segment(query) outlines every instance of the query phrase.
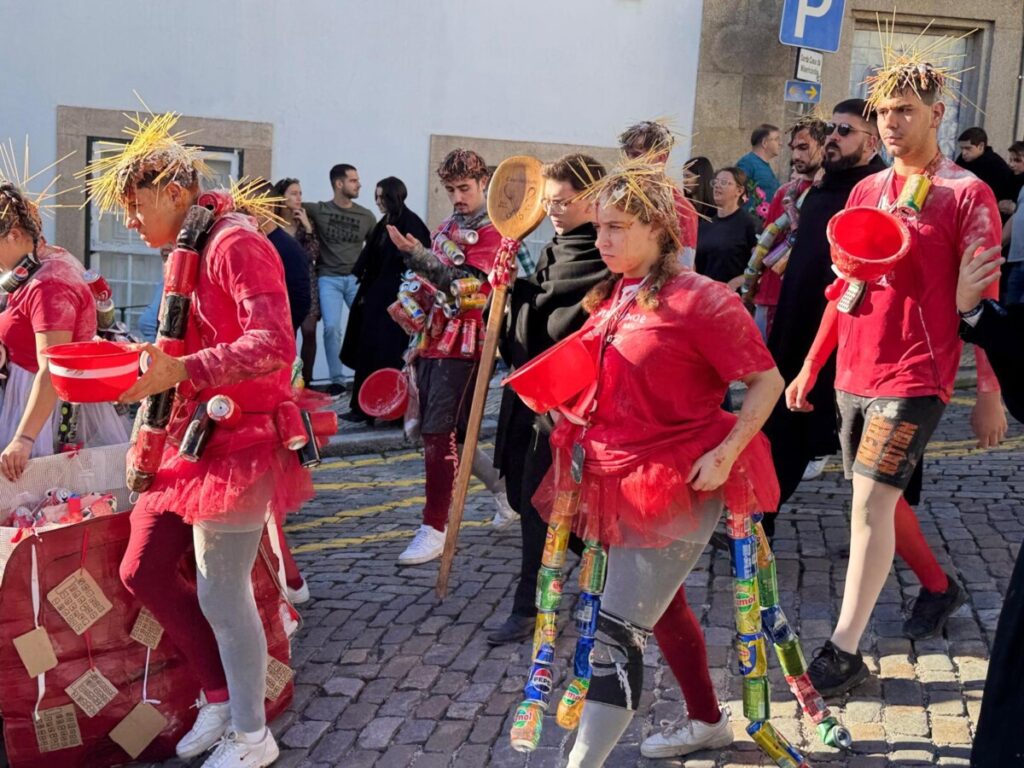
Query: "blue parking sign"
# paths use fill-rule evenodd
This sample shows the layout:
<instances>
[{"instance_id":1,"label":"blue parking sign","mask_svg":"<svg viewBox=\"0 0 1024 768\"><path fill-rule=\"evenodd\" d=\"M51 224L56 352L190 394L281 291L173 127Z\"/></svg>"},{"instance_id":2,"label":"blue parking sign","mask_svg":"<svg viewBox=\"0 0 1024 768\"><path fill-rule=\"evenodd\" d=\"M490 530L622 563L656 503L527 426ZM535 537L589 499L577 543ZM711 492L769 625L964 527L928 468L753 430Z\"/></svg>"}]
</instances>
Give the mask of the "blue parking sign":
<instances>
[{"instance_id":1,"label":"blue parking sign","mask_svg":"<svg viewBox=\"0 0 1024 768\"><path fill-rule=\"evenodd\" d=\"M784 0L779 37L781 44L803 47L826 52L836 52L839 46L845 9L845 0Z\"/></svg>"}]
</instances>

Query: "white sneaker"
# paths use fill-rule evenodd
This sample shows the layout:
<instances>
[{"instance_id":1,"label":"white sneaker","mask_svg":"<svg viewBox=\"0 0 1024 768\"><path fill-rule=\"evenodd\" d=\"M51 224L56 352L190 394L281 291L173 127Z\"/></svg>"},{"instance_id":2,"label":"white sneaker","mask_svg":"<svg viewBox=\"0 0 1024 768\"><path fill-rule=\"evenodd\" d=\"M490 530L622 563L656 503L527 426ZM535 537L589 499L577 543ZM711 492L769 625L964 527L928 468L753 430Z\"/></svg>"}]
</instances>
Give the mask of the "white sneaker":
<instances>
[{"instance_id":1,"label":"white sneaker","mask_svg":"<svg viewBox=\"0 0 1024 768\"><path fill-rule=\"evenodd\" d=\"M279 749L269 728L265 728L263 736L260 740L254 743L248 743L243 735L233 732L228 733L221 740L215 751L203 764L203 768L264 768L271 765L279 757Z\"/></svg>"},{"instance_id":2,"label":"white sneaker","mask_svg":"<svg viewBox=\"0 0 1024 768\"><path fill-rule=\"evenodd\" d=\"M443 551L445 539L445 533L437 530L430 525L421 525L413 539L398 559L398 565L414 565L426 563L439 557Z\"/></svg>"},{"instance_id":3,"label":"white sneaker","mask_svg":"<svg viewBox=\"0 0 1024 768\"><path fill-rule=\"evenodd\" d=\"M711 724L698 720L690 720L662 721L662 730L648 737L641 745L641 755L650 758L661 758L685 755L702 749L723 748L732 744L734 740L728 711L722 709L719 723Z\"/></svg>"},{"instance_id":4,"label":"white sneaker","mask_svg":"<svg viewBox=\"0 0 1024 768\"><path fill-rule=\"evenodd\" d=\"M205 695L202 694L192 707L199 709L196 720L190 731L176 744L176 752L178 757L184 759L190 759L199 755L210 749L224 736L230 721L229 702L211 704L206 702Z\"/></svg>"},{"instance_id":5,"label":"white sneaker","mask_svg":"<svg viewBox=\"0 0 1024 768\"><path fill-rule=\"evenodd\" d=\"M302 586L298 589L294 589L285 585L286 594L290 602L294 605L298 605L307 602L310 598L310 592L308 584L304 579Z\"/></svg>"},{"instance_id":6,"label":"white sneaker","mask_svg":"<svg viewBox=\"0 0 1024 768\"><path fill-rule=\"evenodd\" d=\"M809 461L802 476L802 481L807 481L815 479L822 475L829 457L817 457Z\"/></svg>"},{"instance_id":7,"label":"white sneaker","mask_svg":"<svg viewBox=\"0 0 1024 768\"><path fill-rule=\"evenodd\" d=\"M502 491L491 496L497 509L495 514L491 522L491 526L498 530L503 530L508 527L519 518L518 513L510 506L506 492Z\"/></svg>"}]
</instances>

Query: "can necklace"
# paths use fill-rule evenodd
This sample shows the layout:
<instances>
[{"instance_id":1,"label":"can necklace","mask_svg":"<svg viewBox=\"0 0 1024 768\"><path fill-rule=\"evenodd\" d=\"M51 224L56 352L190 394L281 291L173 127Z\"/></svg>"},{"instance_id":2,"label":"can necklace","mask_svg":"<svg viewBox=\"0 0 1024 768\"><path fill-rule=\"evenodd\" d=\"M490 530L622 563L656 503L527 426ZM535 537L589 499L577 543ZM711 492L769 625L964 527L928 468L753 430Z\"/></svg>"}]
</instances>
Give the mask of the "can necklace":
<instances>
[{"instance_id":1,"label":"can necklace","mask_svg":"<svg viewBox=\"0 0 1024 768\"><path fill-rule=\"evenodd\" d=\"M612 342L615 330L636 301L639 294L648 281L649 275L645 277L628 297L623 296L624 291L621 280L618 285L616 299L607 319L603 321L602 336L597 365L597 386L586 414L587 420L572 447L570 470L573 481L578 485L582 483L583 472L586 456L583 440L591 424L590 417L597 408L597 399L600 389L600 376L606 349Z\"/></svg>"}]
</instances>

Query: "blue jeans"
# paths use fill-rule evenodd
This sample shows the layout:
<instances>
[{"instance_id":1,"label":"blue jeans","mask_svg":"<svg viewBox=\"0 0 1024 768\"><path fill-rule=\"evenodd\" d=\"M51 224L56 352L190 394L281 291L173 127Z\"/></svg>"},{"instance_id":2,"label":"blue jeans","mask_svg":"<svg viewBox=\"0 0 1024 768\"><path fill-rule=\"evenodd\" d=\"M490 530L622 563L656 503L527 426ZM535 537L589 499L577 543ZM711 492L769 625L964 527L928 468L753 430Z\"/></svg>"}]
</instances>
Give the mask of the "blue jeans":
<instances>
[{"instance_id":1,"label":"blue jeans","mask_svg":"<svg viewBox=\"0 0 1024 768\"><path fill-rule=\"evenodd\" d=\"M358 279L352 275L324 275L319 277L319 294L323 327L324 349L332 383L341 384L344 378L344 369L340 360L342 342L348 318L348 311L354 301L358 287Z\"/></svg>"},{"instance_id":2,"label":"blue jeans","mask_svg":"<svg viewBox=\"0 0 1024 768\"><path fill-rule=\"evenodd\" d=\"M1006 288L1005 303L1006 306L1024 303L1024 262L1013 262L1007 278Z\"/></svg>"}]
</instances>

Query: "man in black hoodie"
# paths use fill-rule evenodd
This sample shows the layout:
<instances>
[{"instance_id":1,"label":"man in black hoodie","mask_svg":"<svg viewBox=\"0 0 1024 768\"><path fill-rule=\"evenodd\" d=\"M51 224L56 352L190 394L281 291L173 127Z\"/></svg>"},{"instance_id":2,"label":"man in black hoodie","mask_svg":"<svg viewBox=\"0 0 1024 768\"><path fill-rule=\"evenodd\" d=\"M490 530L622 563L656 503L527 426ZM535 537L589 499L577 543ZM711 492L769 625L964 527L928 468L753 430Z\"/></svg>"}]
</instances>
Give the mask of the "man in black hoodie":
<instances>
[{"instance_id":1,"label":"man in black hoodie","mask_svg":"<svg viewBox=\"0 0 1024 768\"><path fill-rule=\"evenodd\" d=\"M589 289L609 275L596 247L593 204L574 198L592 181L604 176L605 170L596 160L584 154L571 154L543 167L545 208L557 234L542 250L535 274L515 281L501 347L502 358L515 370L581 327L587 316L580 303ZM522 534L522 567L510 618L487 638L494 646L531 637L534 628L536 580L548 527L533 506L531 498L551 465L549 439L553 424L549 416L531 412L510 388L505 389L500 410L494 462L505 478L509 503L520 515Z\"/></svg>"},{"instance_id":2,"label":"man in black hoodie","mask_svg":"<svg viewBox=\"0 0 1024 768\"><path fill-rule=\"evenodd\" d=\"M989 146L987 134L981 127L973 127L964 131L958 138L960 153L955 162L961 167L971 172L992 189L997 201L1016 201L1013 191L1014 187L1014 173L1006 161Z\"/></svg>"}]
</instances>

